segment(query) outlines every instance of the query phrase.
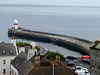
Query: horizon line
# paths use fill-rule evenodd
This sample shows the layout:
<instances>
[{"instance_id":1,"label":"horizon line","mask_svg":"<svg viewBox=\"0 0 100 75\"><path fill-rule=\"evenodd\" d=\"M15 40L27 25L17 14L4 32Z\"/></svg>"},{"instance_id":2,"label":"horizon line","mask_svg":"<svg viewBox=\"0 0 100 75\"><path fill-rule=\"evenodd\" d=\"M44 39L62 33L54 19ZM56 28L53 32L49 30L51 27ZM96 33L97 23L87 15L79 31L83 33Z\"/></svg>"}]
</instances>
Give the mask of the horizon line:
<instances>
[{"instance_id":1,"label":"horizon line","mask_svg":"<svg viewBox=\"0 0 100 75\"><path fill-rule=\"evenodd\" d=\"M0 4L0 7L82 7L95 8L100 8L100 6L82 6L76 5L78 6L74 5L45 5L33 4Z\"/></svg>"}]
</instances>

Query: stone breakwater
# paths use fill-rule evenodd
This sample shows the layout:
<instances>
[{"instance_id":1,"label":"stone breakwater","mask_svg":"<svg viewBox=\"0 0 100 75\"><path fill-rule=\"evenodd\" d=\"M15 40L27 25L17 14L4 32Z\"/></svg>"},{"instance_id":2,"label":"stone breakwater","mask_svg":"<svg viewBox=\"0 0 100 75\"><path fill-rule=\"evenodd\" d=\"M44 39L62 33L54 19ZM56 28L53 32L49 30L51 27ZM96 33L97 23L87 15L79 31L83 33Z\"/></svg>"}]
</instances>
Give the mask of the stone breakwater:
<instances>
[{"instance_id":1,"label":"stone breakwater","mask_svg":"<svg viewBox=\"0 0 100 75\"><path fill-rule=\"evenodd\" d=\"M89 55L90 53L90 46L92 42L87 40L75 37L64 35L50 33L37 31L30 30L22 28L20 28L20 27L16 30L12 28L13 29L8 29L8 36L10 37L14 36L20 38L31 40L35 40L45 42L50 42L63 47L73 50L79 52L84 55Z\"/></svg>"}]
</instances>

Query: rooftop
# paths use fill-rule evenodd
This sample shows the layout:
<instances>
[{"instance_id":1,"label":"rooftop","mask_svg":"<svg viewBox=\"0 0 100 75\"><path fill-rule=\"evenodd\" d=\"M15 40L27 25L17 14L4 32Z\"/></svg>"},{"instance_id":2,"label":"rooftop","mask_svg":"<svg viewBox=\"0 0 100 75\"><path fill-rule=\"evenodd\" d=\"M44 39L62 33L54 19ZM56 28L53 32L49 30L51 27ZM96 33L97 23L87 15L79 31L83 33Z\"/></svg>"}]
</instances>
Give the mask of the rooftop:
<instances>
[{"instance_id":1,"label":"rooftop","mask_svg":"<svg viewBox=\"0 0 100 75\"><path fill-rule=\"evenodd\" d=\"M16 54L16 50L14 46L10 43L0 42L0 56L15 56Z\"/></svg>"},{"instance_id":2,"label":"rooftop","mask_svg":"<svg viewBox=\"0 0 100 75\"><path fill-rule=\"evenodd\" d=\"M27 62L27 58L26 53L22 52L12 60L11 63L15 68L24 63Z\"/></svg>"},{"instance_id":3,"label":"rooftop","mask_svg":"<svg viewBox=\"0 0 100 75\"><path fill-rule=\"evenodd\" d=\"M32 70L28 75L52 75L53 71L53 66L42 66L38 67L34 67L36 68ZM78 75L76 73L70 70L70 69L63 65L59 66L54 66L54 75Z\"/></svg>"},{"instance_id":4,"label":"rooftop","mask_svg":"<svg viewBox=\"0 0 100 75\"><path fill-rule=\"evenodd\" d=\"M35 67L31 61L29 61L25 63L20 65L20 66L17 67L17 69L20 74L21 75L28 75L31 70Z\"/></svg>"},{"instance_id":5,"label":"rooftop","mask_svg":"<svg viewBox=\"0 0 100 75\"><path fill-rule=\"evenodd\" d=\"M47 50L41 46L39 46L40 50L40 55L46 55L48 52L48 50Z\"/></svg>"}]
</instances>

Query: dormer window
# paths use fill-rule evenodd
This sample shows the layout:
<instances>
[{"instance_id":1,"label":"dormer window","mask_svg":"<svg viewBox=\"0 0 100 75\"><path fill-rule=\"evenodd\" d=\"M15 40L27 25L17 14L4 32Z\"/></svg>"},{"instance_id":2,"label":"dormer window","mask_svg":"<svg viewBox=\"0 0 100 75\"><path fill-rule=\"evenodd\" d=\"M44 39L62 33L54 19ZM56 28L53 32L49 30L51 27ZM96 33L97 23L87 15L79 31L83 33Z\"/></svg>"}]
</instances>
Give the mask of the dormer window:
<instances>
[{"instance_id":1,"label":"dormer window","mask_svg":"<svg viewBox=\"0 0 100 75\"><path fill-rule=\"evenodd\" d=\"M12 52L14 51L10 51L10 54L14 53Z\"/></svg>"},{"instance_id":2,"label":"dormer window","mask_svg":"<svg viewBox=\"0 0 100 75\"><path fill-rule=\"evenodd\" d=\"M7 52L3 50L3 54L5 54Z\"/></svg>"}]
</instances>

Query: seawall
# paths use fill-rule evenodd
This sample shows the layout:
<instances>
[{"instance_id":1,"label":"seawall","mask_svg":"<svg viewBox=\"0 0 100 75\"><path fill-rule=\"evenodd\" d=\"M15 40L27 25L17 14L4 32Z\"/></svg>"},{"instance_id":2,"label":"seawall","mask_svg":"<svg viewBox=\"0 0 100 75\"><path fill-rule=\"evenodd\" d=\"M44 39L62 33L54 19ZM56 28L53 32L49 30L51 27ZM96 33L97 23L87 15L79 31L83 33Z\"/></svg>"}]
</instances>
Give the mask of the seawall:
<instances>
[{"instance_id":1,"label":"seawall","mask_svg":"<svg viewBox=\"0 0 100 75\"><path fill-rule=\"evenodd\" d=\"M15 37L27 39L32 40L36 40L44 42L50 42L58 45L72 50L79 52L84 55L89 55L90 53L90 48L89 48L91 43L93 42L87 40L75 37L63 35L50 33L43 32L30 30L22 28L21 29L20 27L16 30L12 28L13 29L8 29L8 36L10 37L15 36Z\"/></svg>"}]
</instances>

